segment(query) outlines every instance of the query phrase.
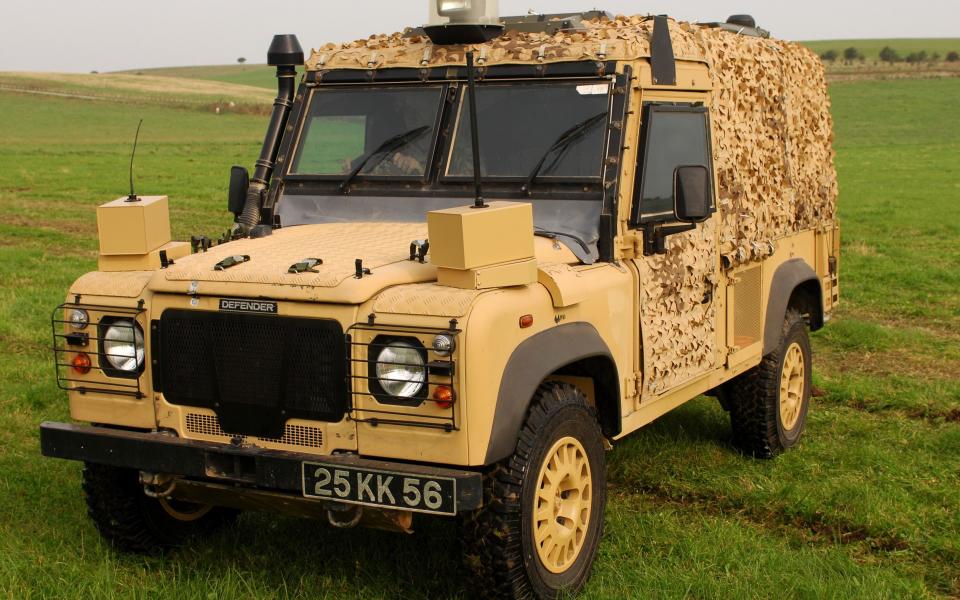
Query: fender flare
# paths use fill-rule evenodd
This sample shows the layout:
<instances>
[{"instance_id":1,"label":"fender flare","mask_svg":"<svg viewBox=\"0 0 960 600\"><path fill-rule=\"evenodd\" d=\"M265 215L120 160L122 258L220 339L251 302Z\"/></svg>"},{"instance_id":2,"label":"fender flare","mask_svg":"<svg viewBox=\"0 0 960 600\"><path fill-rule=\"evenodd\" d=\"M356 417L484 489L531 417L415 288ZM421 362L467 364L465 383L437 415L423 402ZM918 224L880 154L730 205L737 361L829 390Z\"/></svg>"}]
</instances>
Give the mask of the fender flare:
<instances>
[{"instance_id":1,"label":"fender flare","mask_svg":"<svg viewBox=\"0 0 960 600\"><path fill-rule=\"evenodd\" d=\"M765 318L763 356L775 350L779 341L782 324L791 298L798 287L813 281L812 287L817 290L815 299L818 303L821 316L823 309L822 291L819 278L813 268L801 258L794 258L783 263L776 271L771 282L770 291ZM819 326L816 322L811 324L816 330Z\"/></svg>"},{"instance_id":2,"label":"fender flare","mask_svg":"<svg viewBox=\"0 0 960 600\"><path fill-rule=\"evenodd\" d=\"M504 459L514 452L520 432L537 388L548 375L563 367L584 359L598 357L608 359L616 367L612 354L594 326L588 323L580 322L555 327L534 335L520 344L511 355L501 378L485 462L489 465ZM619 400L619 377L616 377L616 396ZM619 421L620 411L618 405L615 416Z\"/></svg>"}]
</instances>

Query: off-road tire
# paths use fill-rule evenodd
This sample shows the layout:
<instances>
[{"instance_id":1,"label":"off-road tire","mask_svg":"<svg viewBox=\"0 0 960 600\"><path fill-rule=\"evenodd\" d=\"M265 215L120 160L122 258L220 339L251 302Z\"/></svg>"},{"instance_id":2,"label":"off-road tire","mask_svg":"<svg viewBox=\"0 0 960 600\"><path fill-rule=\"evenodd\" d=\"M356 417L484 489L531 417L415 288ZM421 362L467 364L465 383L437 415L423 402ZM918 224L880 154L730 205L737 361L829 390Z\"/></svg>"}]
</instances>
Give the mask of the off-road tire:
<instances>
[{"instance_id":1,"label":"off-road tire","mask_svg":"<svg viewBox=\"0 0 960 600\"><path fill-rule=\"evenodd\" d=\"M147 496L139 479L139 471L85 462L82 485L90 518L101 535L111 546L120 551L144 554L152 554L181 545L190 537L208 534L236 520L239 511L215 506L201 517L191 521L179 520L168 513L157 499Z\"/></svg>"},{"instance_id":2,"label":"off-road tire","mask_svg":"<svg viewBox=\"0 0 960 600\"><path fill-rule=\"evenodd\" d=\"M602 535L606 492L606 473L603 438L595 413L580 390L568 383L548 382L540 385L535 394L514 454L497 465L485 475L483 508L460 519L465 564L471 582L470 593L481 597L496 598L552 598L576 594L588 579ZM552 573L544 565L535 546L532 520L537 488L549 454L559 444L571 439L580 445L589 468L589 515L579 552L570 553L571 565L562 573Z\"/></svg>"},{"instance_id":3,"label":"off-road tire","mask_svg":"<svg viewBox=\"0 0 960 600\"><path fill-rule=\"evenodd\" d=\"M763 358L760 364L727 384L724 391L730 415L734 445L747 454L760 458L771 458L794 446L799 442L805 427L812 387L812 356L807 325L799 311L790 308L786 314L777 348ZM781 379L788 352L795 353L794 346L802 352L803 371L799 407L795 415L787 418L794 421L792 425L786 426L781 411Z\"/></svg>"}]
</instances>

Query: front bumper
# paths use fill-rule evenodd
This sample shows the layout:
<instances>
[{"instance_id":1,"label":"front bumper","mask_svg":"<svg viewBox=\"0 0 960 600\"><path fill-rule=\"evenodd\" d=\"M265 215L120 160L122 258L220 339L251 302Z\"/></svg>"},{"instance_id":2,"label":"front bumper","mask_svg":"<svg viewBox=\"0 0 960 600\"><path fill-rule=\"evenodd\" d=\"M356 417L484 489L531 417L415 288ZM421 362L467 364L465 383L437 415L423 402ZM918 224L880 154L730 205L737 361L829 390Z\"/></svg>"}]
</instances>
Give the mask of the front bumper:
<instances>
[{"instance_id":1,"label":"front bumper","mask_svg":"<svg viewBox=\"0 0 960 600\"><path fill-rule=\"evenodd\" d=\"M333 455L320 457L316 455L219 444L183 439L169 434L131 431L63 423L45 422L40 425L41 452L44 456L101 464L210 482L238 484L247 488L303 495L303 463L321 462L343 468L395 473L417 477L438 477L456 480L456 512L469 512L482 506L482 477L480 473L449 468L366 459L350 455Z\"/></svg>"}]
</instances>

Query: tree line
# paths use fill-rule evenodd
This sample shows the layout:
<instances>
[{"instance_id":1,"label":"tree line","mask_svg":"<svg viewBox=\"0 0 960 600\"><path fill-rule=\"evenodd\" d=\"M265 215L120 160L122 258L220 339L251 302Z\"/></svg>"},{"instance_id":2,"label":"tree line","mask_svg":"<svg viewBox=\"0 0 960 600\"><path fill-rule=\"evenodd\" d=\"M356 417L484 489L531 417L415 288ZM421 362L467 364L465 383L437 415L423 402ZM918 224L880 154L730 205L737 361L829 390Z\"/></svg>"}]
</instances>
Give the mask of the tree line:
<instances>
[{"instance_id":1,"label":"tree line","mask_svg":"<svg viewBox=\"0 0 960 600\"><path fill-rule=\"evenodd\" d=\"M913 64L928 62L938 62L945 60L952 63L960 61L960 54L955 51L948 52L945 57L935 52L929 55L926 51L912 52L903 58L894 48L886 46L879 52L879 60L891 64L901 62ZM835 62L842 58L845 64L852 64L866 61L866 57L857 47L848 47L841 52L831 49L820 54L821 59L827 62Z\"/></svg>"}]
</instances>

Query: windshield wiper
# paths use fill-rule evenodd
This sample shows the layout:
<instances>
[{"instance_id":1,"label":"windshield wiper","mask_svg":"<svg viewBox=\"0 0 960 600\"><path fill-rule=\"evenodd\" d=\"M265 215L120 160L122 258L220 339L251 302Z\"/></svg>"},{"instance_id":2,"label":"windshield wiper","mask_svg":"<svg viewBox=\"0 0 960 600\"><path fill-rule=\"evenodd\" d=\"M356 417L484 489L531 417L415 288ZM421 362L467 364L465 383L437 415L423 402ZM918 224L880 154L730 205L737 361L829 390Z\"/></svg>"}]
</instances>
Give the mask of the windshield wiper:
<instances>
[{"instance_id":1,"label":"windshield wiper","mask_svg":"<svg viewBox=\"0 0 960 600\"><path fill-rule=\"evenodd\" d=\"M547 230L538 226L534 226L534 235L538 237L542 237L554 240L558 237L567 237L577 242L583 249L586 253L590 254L592 251L588 244L582 239L570 233Z\"/></svg>"},{"instance_id":2,"label":"windshield wiper","mask_svg":"<svg viewBox=\"0 0 960 600\"><path fill-rule=\"evenodd\" d=\"M608 113L605 111L585 120L564 132L557 139L542 156L539 161L529 175L522 189L525 194L530 195L530 188L539 175L547 159L555 152L561 152L559 159L563 152L567 149L576 141L584 137L589 130L598 123L605 120Z\"/></svg>"},{"instance_id":3,"label":"windshield wiper","mask_svg":"<svg viewBox=\"0 0 960 600\"><path fill-rule=\"evenodd\" d=\"M347 175L341 183L338 190L343 193L347 187L371 161L375 156L382 155L380 159L371 165L375 167L388 156L394 153L431 129L431 126L422 126L417 128L390 138L386 140L373 150L362 157L358 163Z\"/></svg>"}]
</instances>

